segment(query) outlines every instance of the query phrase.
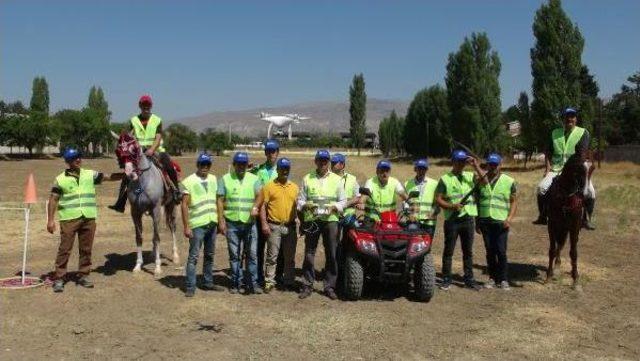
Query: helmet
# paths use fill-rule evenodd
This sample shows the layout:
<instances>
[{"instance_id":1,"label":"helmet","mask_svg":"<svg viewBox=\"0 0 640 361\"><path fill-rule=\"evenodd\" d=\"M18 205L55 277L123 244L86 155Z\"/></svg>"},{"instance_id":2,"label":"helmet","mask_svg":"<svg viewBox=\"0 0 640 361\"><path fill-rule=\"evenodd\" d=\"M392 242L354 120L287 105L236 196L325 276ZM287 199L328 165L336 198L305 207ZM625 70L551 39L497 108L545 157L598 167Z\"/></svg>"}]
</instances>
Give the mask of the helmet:
<instances>
[{"instance_id":1,"label":"helmet","mask_svg":"<svg viewBox=\"0 0 640 361\"><path fill-rule=\"evenodd\" d=\"M315 157L316 160L320 159L329 160L330 158L330 152L324 149L321 149L317 151Z\"/></svg>"},{"instance_id":2,"label":"helmet","mask_svg":"<svg viewBox=\"0 0 640 361\"><path fill-rule=\"evenodd\" d=\"M64 150L62 156L65 161L66 162L70 162L81 157L81 153L76 149L72 147L69 147Z\"/></svg>"},{"instance_id":3,"label":"helmet","mask_svg":"<svg viewBox=\"0 0 640 361\"><path fill-rule=\"evenodd\" d=\"M563 116L566 116L570 114L577 115L578 112L577 111L575 108L567 107L569 108L565 108L562 113Z\"/></svg>"},{"instance_id":4,"label":"helmet","mask_svg":"<svg viewBox=\"0 0 640 361\"><path fill-rule=\"evenodd\" d=\"M274 151L279 150L279 144L277 140L273 139L270 139L265 142L264 150L267 151Z\"/></svg>"},{"instance_id":5,"label":"helmet","mask_svg":"<svg viewBox=\"0 0 640 361\"><path fill-rule=\"evenodd\" d=\"M492 152L487 156L486 161L488 164L497 165L501 163L502 162L502 158L498 153Z\"/></svg>"},{"instance_id":6,"label":"helmet","mask_svg":"<svg viewBox=\"0 0 640 361\"><path fill-rule=\"evenodd\" d=\"M414 167L417 168L428 168L429 166L429 164L428 159L424 158L422 159L416 160L414 163Z\"/></svg>"},{"instance_id":7,"label":"helmet","mask_svg":"<svg viewBox=\"0 0 640 361\"><path fill-rule=\"evenodd\" d=\"M383 159L383 160L378 161L376 169L391 169L391 162L388 160Z\"/></svg>"},{"instance_id":8,"label":"helmet","mask_svg":"<svg viewBox=\"0 0 640 361\"><path fill-rule=\"evenodd\" d=\"M196 161L196 165L201 165L206 164L211 165L213 161L213 160L212 156L208 154L203 152L198 156Z\"/></svg>"},{"instance_id":9,"label":"helmet","mask_svg":"<svg viewBox=\"0 0 640 361\"><path fill-rule=\"evenodd\" d=\"M233 159L233 163L248 163L249 161L249 157L247 153L245 152L236 152L234 155Z\"/></svg>"},{"instance_id":10,"label":"helmet","mask_svg":"<svg viewBox=\"0 0 640 361\"><path fill-rule=\"evenodd\" d=\"M291 161L287 158L281 158L276 162L277 168L290 168L291 166Z\"/></svg>"},{"instance_id":11,"label":"helmet","mask_svg":"<svg viewBox=\"0 0 640 361\"><path fill-rule=\"evenodd\" d=\"M340 153L335 153L331 158L331 162L334 163L346 163L346 156Z\"/></svg>"},{"instance_id":12,"label":"helmet","mask_svg":"<svg viewBox=\"0 0 640 361\"><path fill-rule=\"evenodd\" d=\"M153 102L151 96L147 94L143 95L139 98L139 105L145 104L149 104L151 107L153 104Z\"/></svg>"},{"instance_id":13,"label":"helmet","mask_svg":"<svg viewBox=\"0 0 640 361\"><path fill-rule=\"evenodd\" d=\"M466 160L468 157L467 153L463 150L457 149L452 152L452 159L453 161L462 162L466 161Z\"/></svg>"}]
</instances>

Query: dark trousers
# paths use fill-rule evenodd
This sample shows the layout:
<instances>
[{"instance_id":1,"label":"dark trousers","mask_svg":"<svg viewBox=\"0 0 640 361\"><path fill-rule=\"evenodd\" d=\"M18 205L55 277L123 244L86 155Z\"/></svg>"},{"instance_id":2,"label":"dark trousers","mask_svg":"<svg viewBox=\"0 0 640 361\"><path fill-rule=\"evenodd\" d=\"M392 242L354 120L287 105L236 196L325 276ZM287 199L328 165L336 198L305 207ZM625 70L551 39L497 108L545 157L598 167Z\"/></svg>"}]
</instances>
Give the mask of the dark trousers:
<instances>
[{"instance_id":1,"label":"dark trousers","mask_svg":"<svg viewBox=\"0 0 640 361\"><path fill-rule=\"evenodd\" d=\"M320 236L322 236L325 257L324 280L324 290L331 289L335 289L337 277L338 269L337 259L336 255L338 235L338 222L327 222L317 221L318 229L305 235L305 256L303 266L304 282L306 287L312 287L315 277L315 254Z\"/></svg>"},{"instance_id":2,"label":"dark trousers","mask_svg":"<svg viewBox=\"0 0 640 361\"><path fill-rule=\"evenodd\" d=\"M473 251L474 229L474 221L472 217L464 217L444 221L444 249L442 259L442 269L443 279L451 281L452 258L454 251L457 238L460 237L463 259L464 278L465 282L469 282L474 279L473 272Z\"/></svg>"},{"instance_id":3,"label":"dark trousers","mask_svg":"<svg viewBox=\"0 0 640 361\"><path fill-rule=\"evenodd\" d=\"M158 158L164 169L167 174L176 187L177 190L178 184L178 178L177 173L172 164L170 156L165 152L160 152L162 153L158 153Z\"/></svg>"},{"instance_id":4,"label":"dark trousers","mask_svg":"<svg viewBox=\"0 0 640 361\"><path fill-rule=\"evenodd\" d=\"M67 270L67 265L72 248L77 234L78 238L79 264L78 269L78 273L81 277L90 274L92 249L96 227L95 219L83 218L81 218L60 222L60 231L61 239L55 263L56 267L55 275L55 279L63 278L66 274Z\"/></svg>"},{"instance_id":5,"label":"dark trousers","mask_svg":"<svg viewBox=\"0 0 640 361\"><path fill-rule=\"evenodd\" d=\"M504 281L508 281L507 273L508 271L507 254L507 242L509 229L504 227L502 222L487 220L479 220L478 225L482 233L486 252L487 265L489 276L497 283Z\"/></svg>"}]
</instances>

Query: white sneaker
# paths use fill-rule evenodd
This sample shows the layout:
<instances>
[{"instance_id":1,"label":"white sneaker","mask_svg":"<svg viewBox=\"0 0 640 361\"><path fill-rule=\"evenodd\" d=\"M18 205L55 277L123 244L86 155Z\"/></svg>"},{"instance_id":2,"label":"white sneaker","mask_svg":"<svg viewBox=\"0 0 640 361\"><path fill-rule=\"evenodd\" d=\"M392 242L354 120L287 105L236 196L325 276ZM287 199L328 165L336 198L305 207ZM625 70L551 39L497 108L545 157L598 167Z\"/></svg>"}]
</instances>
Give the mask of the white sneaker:
<instances>
[{"instance_id":1,"label":"white sneaker","mask_svg":"<svg viewBox=\"0 0 640 361\"><path fill-rule=\"evenodd\" d=\"M496 284L494 280L493 279L489 279L489 281L484 284L484 288L488 289L492 289L496 287Z\"/></svg>"},{"instance_id":2,"label":"white sneaker","mask_svg":"<svg viewBox=\"0 0 640 361\"><path fill-rule=\"evenodd\" d=\"M506 291L509 291L511 289L508 281L504 280L500 283L500 288Z\"/></svg>"}]
</instances>

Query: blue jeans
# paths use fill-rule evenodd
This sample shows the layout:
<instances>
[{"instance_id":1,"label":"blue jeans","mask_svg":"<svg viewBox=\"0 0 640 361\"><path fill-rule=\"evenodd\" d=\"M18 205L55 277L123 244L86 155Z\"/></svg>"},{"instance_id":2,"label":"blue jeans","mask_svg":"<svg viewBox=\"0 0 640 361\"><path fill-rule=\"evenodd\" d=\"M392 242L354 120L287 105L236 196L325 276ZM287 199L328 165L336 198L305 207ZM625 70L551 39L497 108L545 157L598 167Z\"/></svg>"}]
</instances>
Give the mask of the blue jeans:
<instances>
[{"instance_id":1,"label":"blue jeans","mask_svg":"<svg viewBox=\"0 0 640 361\"><path fill-rule=\"evenodd\" d=\"M240 288L241 284L243 270L242 263L242 253L244 253L247 265L244 271L244 286L254 288L257 286L257 229L254 223L243 223L226 220L227 228L226 236L227 238L232 279L232 287L236 288Z\"/></svg>"},{"instance_id":2,"label":"blue jeans","mask_svg":"<svg viewBox=\"0 0 640 361\"><path fill-rule=\"evenodd\" d=\"M204 247L203 264L203 272L204 284L213 284L213 262L215 250L215 240L217 224L212 222L204 226L192 229L193 236L189 241L189 254L187 259L186 272L186 290L195 290L196 286L196 265L201 247Z\"/></svg>"}]
</instances>

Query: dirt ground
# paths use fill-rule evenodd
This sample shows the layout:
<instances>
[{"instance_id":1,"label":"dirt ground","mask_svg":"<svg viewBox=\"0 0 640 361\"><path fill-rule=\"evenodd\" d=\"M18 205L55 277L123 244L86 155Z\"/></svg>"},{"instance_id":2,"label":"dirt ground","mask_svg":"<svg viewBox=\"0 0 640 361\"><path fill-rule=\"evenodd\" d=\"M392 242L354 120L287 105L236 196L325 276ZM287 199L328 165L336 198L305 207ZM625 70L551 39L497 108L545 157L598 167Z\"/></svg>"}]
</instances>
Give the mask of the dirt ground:
<instances>
[{"instance_id":1,"label":"dirt ground","mask_svg":"<svg viewBox=\"0 0 640 361\"><path fill-rule=\"evenodd\" d=\"M534 185L541 178L541 171L511 172L519 183L520 207L509 240L510 277L514 284L510 292L499 290L472 291L455 286L449 293L437 292L429 304L413 302L401 291L390 289L370 290L365 300L355 302L331 301L319 293L301 301L292 293L276 291L268 295L253 296L197 291L195 297L187 300L180 289L184 280L182 264L175 265L165 258L163 277L154 279L149 251L145 272L132 274L135 258L133 227L128 216L115 213L105 207L113 201L119 184L107 182L98 189L100 215L93 256L95 289L86 290L69 283L62 294L54 294L49 286L26 290L0 290L0 360L140 359L145 360L194 359L361 359L422 360L426 359L585 360L640 360L640 260L639 241L640 166L629 164L606 164L594 174L598 195L596 218L597 230L581 233L579 263L583 292L576 292L570 286L568 254L566 250L557 282L542 284L548 244L546 228L530 224L535 215ZM63 169L62 160L0 161L0 206L20 205L25 178L30 171L35 173L40 203L33 208L28 263L28 271L39 276L52 270L59 236L46 233L44 203L53 178ZM0 275L6 277L20 270L24 221L21 213L0 210ZM228 260L225 239L218 235L215 260L216 280L227 285ZM365 174L372 174L376 158L350 158L348 167L363 184ZM474 247L477 279L484 282L484 248L478 235ZM114 159L85 160L85 167L108 172L117 171ZM312 159L294 157L294 181L312 168ZM439 222L433 250L438 271L442 252L442 226ZM411 166L407 163L395 166L392 174L403 180L412 174ZM219 176L226 170L230 159L221 157L215 160L214 173ZM170 235L165 229L162 234L163 254L171 256ZM186 172L193 172L193 156L179 158ZM461 273L461 253L458 247L454 256L454 272ZM144 250L150 251L150 221L146 221ZM436 179L447 169L433 165L428 174ZM185 261L188 242L180 235L180 256ZM297 267L302 265L303 242L298 243ZM78 254L74 251L69 270L76 269ZM317 252L317 267L322 268L322 251Z\"/></svg>"}]
</instances>

